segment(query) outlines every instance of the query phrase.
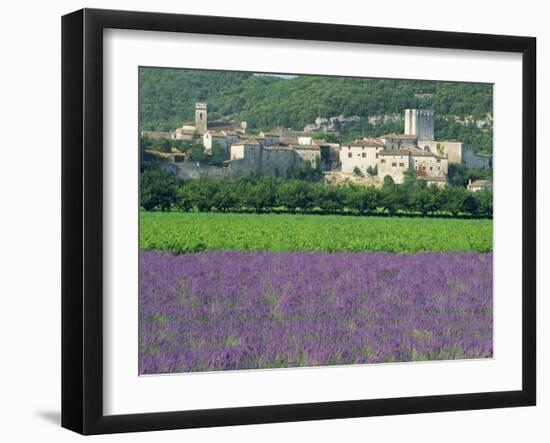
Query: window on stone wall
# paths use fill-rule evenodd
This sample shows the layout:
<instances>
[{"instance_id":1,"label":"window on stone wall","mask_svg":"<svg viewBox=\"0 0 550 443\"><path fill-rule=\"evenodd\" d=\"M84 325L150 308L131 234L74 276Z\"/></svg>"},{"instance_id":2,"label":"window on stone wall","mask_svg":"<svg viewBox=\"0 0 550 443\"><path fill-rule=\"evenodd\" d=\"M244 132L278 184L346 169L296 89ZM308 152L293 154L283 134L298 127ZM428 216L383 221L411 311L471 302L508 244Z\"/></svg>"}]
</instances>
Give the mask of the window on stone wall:
<instances>
[{"instance_id":1,"label":"window on stone wall","mask_svg":"<svg viewBox=\"0 0 550 443\"><path fill-rule=\"evenodd\" d=\"M352 154L350 151L348 154L348 158L352 158Z\"/></svg>"},{"instance_id":2,"label":"window on stone wall","mask_svg":"<svg viewBox=\"0 0 550 443\"><path fill-rule=\"evenodd\" d=\"M386 160L385 159L381 159L381 163L386 163Z\"/></svg>"},{"instance_id":3,"label":"window on stone wall","mask_svg":"<svg viewBox=\"0 0 550 443\"><path fill-rule=\"evenodd\" d=\"M433 167L431 165L430 167L430 171L433 171Z\"/></svg>"},{"instance_id":4,"label":"window on stone wall","mask_svg":"<svg viewBox=\"0 0 550 443\"><path fill-rule=\"evenodd\" d=\"M366 158L366 153L363 152L362 154L362 158Z\"/></svg>"},{"instance_id":5,"label":"window on stone wall","mask_svg":"<svg viewBox=\"0 0 550 443\"><path fill-rule=\"evenodd\" d=\"M404 163L399 163L400 168L401 167L404 167Z\"/></svg>"},{"instance_id":6,"label":"window on stone wall","mask_svg":"<svg viewBox=\"0 0 550 443\"><path fill-rule=\"evenodd\" d=\"M392 167L396 167L397 165L397 163L392 163Z\"/></svg>"}]
</instances>

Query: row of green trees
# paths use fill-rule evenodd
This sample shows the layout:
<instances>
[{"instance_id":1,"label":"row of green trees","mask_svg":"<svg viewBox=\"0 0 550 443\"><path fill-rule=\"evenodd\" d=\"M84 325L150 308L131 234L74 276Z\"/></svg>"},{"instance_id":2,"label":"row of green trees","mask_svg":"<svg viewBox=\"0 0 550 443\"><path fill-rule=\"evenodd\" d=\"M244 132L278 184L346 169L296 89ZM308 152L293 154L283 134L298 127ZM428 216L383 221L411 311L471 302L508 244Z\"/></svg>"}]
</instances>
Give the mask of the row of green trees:
<instances>
[{"instance_id":1,"label":"row of green trees","mask_svg":"<svg viewBox=\"0 0 550 443\"><path fill-rule=\"evenodd\" d=\"M145 170L141 175L141 206L146 210L214 211L227 212L253 211L257 212L278 211L330 214L356 214L363 215L387 213L391 214L492 217L493 207L492 192L488 190L472 193L461 187L449 187L441 189L436 186L426 186L426 182L418 180L412 175L407 176L403 184L395 184L389 176L385 178L383 187L379 189L351 184L340 186L333 186L319 182L271 177L258 177L251 175L231 180L224 179L204 178L183 182L170 173L160 168Z\"/></svg>"}]
</instances>

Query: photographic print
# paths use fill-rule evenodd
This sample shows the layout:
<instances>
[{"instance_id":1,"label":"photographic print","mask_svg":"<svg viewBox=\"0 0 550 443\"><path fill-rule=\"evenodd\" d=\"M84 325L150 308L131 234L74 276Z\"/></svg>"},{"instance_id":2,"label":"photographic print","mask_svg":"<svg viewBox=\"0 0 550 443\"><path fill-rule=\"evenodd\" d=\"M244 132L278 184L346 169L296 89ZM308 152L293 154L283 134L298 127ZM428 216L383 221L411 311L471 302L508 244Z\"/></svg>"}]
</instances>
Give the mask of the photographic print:
<instances>
[{"instance_id":1,"label":"photographic print","mask_svg":"<svg viewBox=\"0 0 550 443\"><path fill-rule=\"evenodd\" d=\"M493 84L389 79L139 67L140 237L139 290L139 375L217 371L493 358Z\"/></svg>"}]
</instances>

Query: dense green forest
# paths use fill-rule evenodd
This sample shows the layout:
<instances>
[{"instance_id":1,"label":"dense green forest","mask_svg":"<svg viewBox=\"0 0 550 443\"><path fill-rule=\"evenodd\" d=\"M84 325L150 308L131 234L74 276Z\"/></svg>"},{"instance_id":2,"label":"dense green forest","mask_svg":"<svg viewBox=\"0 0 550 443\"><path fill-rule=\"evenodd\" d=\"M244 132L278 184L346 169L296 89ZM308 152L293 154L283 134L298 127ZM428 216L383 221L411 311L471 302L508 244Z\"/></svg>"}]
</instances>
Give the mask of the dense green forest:
<instances>
[{"instance_id":1,"label":"dense green forest","mask_svg":"<svg viewBox=\"0 0 550 443\"><path fill-rule=\"evenodd\" d=\"M270 129L280 126L301 130L318 116L329 117L341 114L345 116L358 115L362 120L341 130L342 142L364 136L377 136L390 132L403 132L403 121L374 125L369 124L366 117L375 115L400 114L407 108L432 108L436 114L436 139L458 139L468 144L477 152L492 153L492 129L478 129L475 125L461 125L454 122L454 117L472 116L481 119L492 113L492 85L485 84L315 76L301 76L286 78L271 76L260 76L248 73L157 68L141 68L139 72L140 128L144 130L171 130L194 118L194 102L207 101L209 119L230 119L247 121L250 130Z\"/></svg>"}]
</instances>

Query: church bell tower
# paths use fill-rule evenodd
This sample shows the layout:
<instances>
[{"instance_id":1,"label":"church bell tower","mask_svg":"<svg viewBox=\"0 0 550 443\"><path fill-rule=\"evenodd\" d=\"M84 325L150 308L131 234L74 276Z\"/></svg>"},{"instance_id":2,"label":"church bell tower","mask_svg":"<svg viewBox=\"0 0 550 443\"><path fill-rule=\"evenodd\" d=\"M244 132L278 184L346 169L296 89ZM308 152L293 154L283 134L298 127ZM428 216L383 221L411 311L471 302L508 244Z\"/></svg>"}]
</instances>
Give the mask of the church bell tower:
<instances>
[{"instance_id":1,"label":"church bell tower","mask_svg":"<svg viewBox=\"0 0 550 443\"><path fill-rule=\"evenodd\" d=\"M196 103L195 108L196 109L195 116L195 122L196 130L200 133L206 132L207 128L207 103Z\"/></svg>"}]
</instances>

